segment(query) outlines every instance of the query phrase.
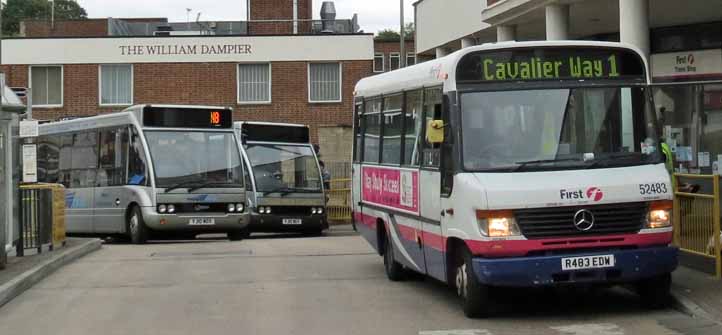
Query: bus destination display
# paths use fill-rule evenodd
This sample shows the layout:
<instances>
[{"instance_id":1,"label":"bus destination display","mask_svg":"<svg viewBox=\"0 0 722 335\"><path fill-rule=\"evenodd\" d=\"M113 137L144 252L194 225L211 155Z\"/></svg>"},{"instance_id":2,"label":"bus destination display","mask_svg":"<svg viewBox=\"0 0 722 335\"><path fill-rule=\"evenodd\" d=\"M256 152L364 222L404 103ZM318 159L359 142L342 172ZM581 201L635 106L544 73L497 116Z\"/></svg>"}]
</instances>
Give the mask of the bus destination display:
<instances>
[{"instance_id":1,"label":"bus destination display","mask_svg":"<svg viewBox=\"0 0 722 335\"><path fill-rule=\"evenodd\" d=\"M162 108L152 107L150 108L145 108L143 115L143 120L144 126L153 127L176 128L232 128L232 111L229 109L205 109L183 108Z\"/></svg>"},{"instance_id":2,"label":"bus destination display","mask_svg":"<svg viewBox=\"0 0 722 335\"><path fill-rule=\"evenodd\" d=\"M551 48L540 48L538 49L523 49L486 52L479 52L468 55L460 61L457 77L458 81L494 82L507 81L582 80L644 80L644 66L639 56L629 51L615 49Z\"/></svg>"}]
</instances>

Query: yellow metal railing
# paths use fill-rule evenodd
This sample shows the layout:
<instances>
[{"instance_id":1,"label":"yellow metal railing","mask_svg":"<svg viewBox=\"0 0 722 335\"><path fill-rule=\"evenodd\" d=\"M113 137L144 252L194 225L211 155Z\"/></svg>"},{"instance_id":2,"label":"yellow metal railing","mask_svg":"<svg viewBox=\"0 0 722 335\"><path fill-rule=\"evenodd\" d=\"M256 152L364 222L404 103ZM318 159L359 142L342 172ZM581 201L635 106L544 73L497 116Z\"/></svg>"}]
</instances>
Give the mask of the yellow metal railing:
<instances>
[{"instance_id":1,"label":"yellow metal railing","mask_svg":"<svg viewBox=\"0 0 722 335\"><path fill-rule=\"evenodd\" d=\"M704 175L674 174L675 184L678 186L675 190L673 223L674 221L674 242L682 251L707 258L715 259L715 270L717 279L722 279L722 247L720 243L720 175ZM706 180L712 183L712 194L679 192L680 178L691 180Z\"/></svg>"},{"instance_id":2,"label":"yellow metal railing","mask_svg":"<svg viewBox=\"0 0 722 335\"><path fill-rule=\"evenodd\" d=\"M328 218L330 221L343 222L351 222L351 213L352 209L351 204L351 179L332 179L330 182L330 187L327 191L328 196L327 211Z\"/></svg>"}]
</instances>

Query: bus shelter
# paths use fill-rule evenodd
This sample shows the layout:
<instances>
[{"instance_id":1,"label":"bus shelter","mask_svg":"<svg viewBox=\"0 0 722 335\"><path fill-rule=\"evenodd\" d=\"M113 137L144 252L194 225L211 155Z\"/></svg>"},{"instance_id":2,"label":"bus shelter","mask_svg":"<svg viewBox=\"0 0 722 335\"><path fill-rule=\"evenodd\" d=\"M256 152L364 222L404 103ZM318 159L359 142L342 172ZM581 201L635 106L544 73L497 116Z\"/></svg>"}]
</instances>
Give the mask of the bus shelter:
<instances>
[{"instance_id":1,"label":"bus shelter","mask_svg":"<svg viewBox=\"0 0 722 335\"><path fill-rule=\"evenodd\" d=\"M18 208L17 203L18 187L21 170L19 156L19 143L18 139L20 114L25 112L26 107L17 95L9 87L3 87L2 100L0 107L0 249L0 269L5 265L7 252L13 249L13 242L17 237L17 230L14 223L18 222Z\"/></svg>"}]
</instances>

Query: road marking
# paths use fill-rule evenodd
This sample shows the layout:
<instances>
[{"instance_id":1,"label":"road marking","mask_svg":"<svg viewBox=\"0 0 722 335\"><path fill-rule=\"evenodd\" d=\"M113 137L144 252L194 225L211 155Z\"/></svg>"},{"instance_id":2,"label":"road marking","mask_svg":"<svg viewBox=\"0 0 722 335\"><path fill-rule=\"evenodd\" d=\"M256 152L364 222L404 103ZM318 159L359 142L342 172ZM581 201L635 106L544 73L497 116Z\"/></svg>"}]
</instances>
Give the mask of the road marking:
<instances>
[{"instance_id":1,"label":"road marking","mask_svg":"<svg viewBox=\"0 0 722 335\"><path fill-rule=\"evenodd\" d=\"M449 330L427 331L420 331L418 335L494 335L487 330L473 329L467 330Z\"/></svg>"},{"instance_id":2,"label":"road marking","mask_svg":"<svg viewBox=\"0 0 722 335\"><path fill-rule=\"evenodd\" d=\"M618 325L606 323L600 324L581 324L565 326L555 327L549 327L552 329L565 334L576 335L624 335L624 332Z\"/></svg>"}]
</instances>

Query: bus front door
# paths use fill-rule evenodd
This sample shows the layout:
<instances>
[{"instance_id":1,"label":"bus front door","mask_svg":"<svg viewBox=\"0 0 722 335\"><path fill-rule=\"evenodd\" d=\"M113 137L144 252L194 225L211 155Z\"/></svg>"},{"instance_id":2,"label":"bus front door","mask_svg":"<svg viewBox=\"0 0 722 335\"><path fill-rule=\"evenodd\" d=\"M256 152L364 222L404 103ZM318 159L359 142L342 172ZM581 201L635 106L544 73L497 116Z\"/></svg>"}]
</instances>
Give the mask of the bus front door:
<instances>
[{"instance_id":1,"label":"bus front door","mask_svg":"<svg viewBox=\"0 0 722 335\"><path fill-rule=\"evenodd\" d=\"M432 277L442 281L446 281L446 275L444 251L445 247L441 227L442 213L440 191L440 172L436 169L426 169L422 168L420 172L420 187L419 191L421 216L422 216L423 244L423 248L427 274Z\"/></svg>"}]
</instances>

